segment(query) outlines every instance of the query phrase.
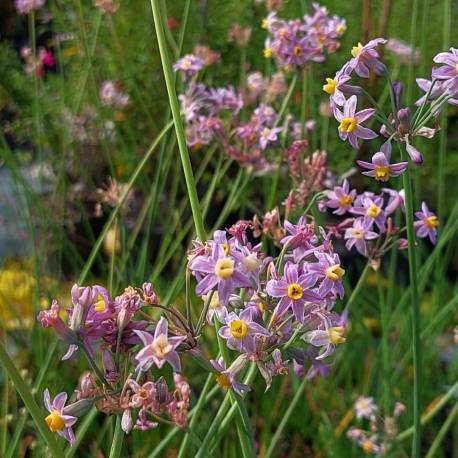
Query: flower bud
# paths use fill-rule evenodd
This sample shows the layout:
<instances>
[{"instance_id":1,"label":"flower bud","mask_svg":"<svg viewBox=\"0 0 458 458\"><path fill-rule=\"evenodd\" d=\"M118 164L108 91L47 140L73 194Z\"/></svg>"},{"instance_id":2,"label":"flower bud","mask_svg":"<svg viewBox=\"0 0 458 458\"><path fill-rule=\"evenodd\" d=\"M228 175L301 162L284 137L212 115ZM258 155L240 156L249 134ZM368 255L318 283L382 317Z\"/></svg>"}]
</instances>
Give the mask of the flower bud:
<instances>
[{"instance_id":1,"label":"flower bud","mask_svg":"<svg viewBox=\"0 0 458 458\"><path fill-rule=\"evenodd\" d=\"M130 409L125 409L122 416L121 425L123 431L127 434L132 430L133 424L132 416L131 411Z\"/></svg>"},{"instance_id":2,"label":"flower bud","mask_svg":"<svg viewBox=\"0 0 458 458\"><path fill-rule=\"evenodd\" d=\"M406 148L407 152L409 155L413 163L418 166L422 164L423 162L423 157L421 153L414 147L411 145L407 143Z\"/></svg>"},{"instance_id":3,"label":"flower bud","mask_svg":"<svg viewBox=\"0 0 458 458\"><path fill-rule=\"evenodd\" d=\"M410 108L402 108L397 112L397 116L399 120L398 130L402 137L406 135L410 132L411 124L411 119L412 117Z\"/></svg>"},{"instance_id":4,"label":"flower bud","mask_svg":"<svg viewBox=\"0 0 458 458\"><path fill-rule=\"evenodd\" d=\"M81 399L75 402L64 407L63 412L66 415L74 416L75 417L79 417L85 414L93 407L94 403L94 398L88 398L86 399Z\"/></svg>"},{"instance_id":5,"label":"flower bud","mask_svg":"<svg viewBox=\"0 0 458 458\"><path fill-rule=\"evenodd\" d=\"M392 85L392 89L395 97L395 105L397 109L400 106L401 102L402 95L403 91L403 85L401 82L397 81L393 81Z\"/></svg>"},{"instance_id":6,"label":"flower bud","mask_svg":"<svg viewBox=\"0 0 458 458\"><path fill-rule=\"evenodd\" d=\"M148 282L144 282L142 287L144 299L145 303L150 305L158 303L158 299L156 293L152 284Z\"/></svg>"}]
</instances>

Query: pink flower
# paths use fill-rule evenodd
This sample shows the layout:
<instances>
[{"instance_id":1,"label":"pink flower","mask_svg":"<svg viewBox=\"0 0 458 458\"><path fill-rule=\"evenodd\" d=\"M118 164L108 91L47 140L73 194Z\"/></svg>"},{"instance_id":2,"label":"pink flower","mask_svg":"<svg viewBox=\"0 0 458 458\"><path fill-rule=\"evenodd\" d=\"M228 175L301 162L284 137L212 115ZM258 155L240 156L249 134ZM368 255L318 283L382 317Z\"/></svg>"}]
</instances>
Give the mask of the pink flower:
<instances>
[{"instance_id":1,"label":"pink flower","mask_svg":"<svg viewBox=\"0 0 458 458\"><path fill-rule=\"evenodd\" d=\"M439 222L438 218L434 213L430 211L426 203L423 201L421 208L422 210L415 213L415 217L419 220L414 223L416 231L417 236L423 238L428 236L432 244L436 244L437 229Z\"/></svg>"},{"instance_id":2,"label":"pink flower","mask_svg":"<svg viewBox=\"0 0 458 458\"><path fill-rule=\"evenodd\" d=\"M362 78L368 78L371 70L378 74L383 74L387 71L385 66L382 62L378 60L379 54L374 48L381 44L385 44L387 40L381 38L377 38L370 41L365 45L358 43L358 45L352 48L351 53L353 57L349 63L351 68Z\"/></svg>"},{"instance_id":3,"label":"pink flower","mask_svg":"<svg viewBox=\"0 0 458 458\"><path fill-rule=\"evenodd\" d=\"M342 113L336 106L334 109L334 115L340 123L338 130L340 138L344 141L348 139L350 143L355 149L359 149L358 138L367 139L372 139L377 137L376 133L370 129L361 126L361 123L372 117L376 111L375 109L364 109L356 113L357 97L354 95L345 101Z\"/></svg>"},{"instance_id":4,"label":"pink flower","mask_svg":"<svg viewBox=\"0 0 458 458\"><path fill-rule=\"evenodd\" d=\"M168 324L165 318L161 317L155 328L154 336L147 332L137 330L133 331L139 336L145 347L139 351L135 357L138 362L138 369L142 371L147 371L154 363L158 368L162 368L167 361L176 372L180 372L181 366L179 356L175 349L179 346L179 344L186 340L185 336L168 337Z\"/></svg>"}]
</instances>

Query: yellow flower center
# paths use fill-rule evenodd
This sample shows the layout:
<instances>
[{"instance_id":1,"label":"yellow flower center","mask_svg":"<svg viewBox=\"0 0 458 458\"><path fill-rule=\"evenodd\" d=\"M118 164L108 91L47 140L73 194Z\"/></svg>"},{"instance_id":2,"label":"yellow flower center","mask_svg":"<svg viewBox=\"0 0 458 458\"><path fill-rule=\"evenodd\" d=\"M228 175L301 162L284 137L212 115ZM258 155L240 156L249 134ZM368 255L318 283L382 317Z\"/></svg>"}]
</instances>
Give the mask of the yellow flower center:
<instances>
[{"instance_id":1,"label":"yellow flower center","mask_svg":"<svg viewBox=\"0 0 458 458\"><path fill-rule=\"evenodd\" d=\"M192 61L189 59L184 59L182 63L182 67L184 70L188 70L190 69L192 65Z\"/></svg>"},{"instance_id":2,"label":"yellow flower center","mask_svg":"<svg viewBox=\"0 0 458 458\"><path fill-rule=\"evenodd\" d=\"M329 340L331 344L336 345L342 344L346 342L345 333L345 328L341 326L336 326L338 327L330 327L328 330Z\"/></svg>"},{"instance_id":3,"label":"yellow flower center","mask_svg":"<svg viewBox=\"0 0 458 458\"><path fill-rule=\"evenodd\" d=\"M230 249L230 244L228 243L224 243L220 245L222 246L220 247L222 247L225 254L227 256L229 255L231 248Z\"/></svg>"},{"instance_id":4,"label":"yellow flower center","mask_svg":"<svg viewBox=\"0 0 458 458\"><path fill-rule=\"evenodd\" d=\"M356 130L357 126L357 121L355 118L351 117L345 117L347 118L343 118L339 126L339 130L343 132L350 133L354 132Z\"/></svg>"},{"instance_id":5,"label":"yellow flower center","mask_svg":"<svg viewBox=\"0 0 458 458\"><path fill-rule=\"evenodd\" d=\"M390 168L386 166L376 166L375 171L375 179L379 181L386 181L389 179L390 175Z\"/></svg>"},{"instance_id":6,"label":"yellow flower center","mask_svg":"<svg viewBox=\"0 0 458 458\"><path fill-rule=\"evenodd\" d=\"M343 277L344 273L345 275L345 270L338 264L330 266L326 269L325 274L327 278L333 281L336 281Z\"/></svg>"},{"instance_id":7,"label":"yellow flower center","mask_svg":"<svg viewBox=\"0 0 458 458\"><path fill-rule=\"evenodd\" d=\"M346 32L347 28L348 27L344 24L340 24L335 28L337 29L335 29L338 34L342 34Z\"/></svg>"},{"instance_id":8,"label":"yellow flower center","mask_svg":"<svg viewBox=\"0 0 458 458\"><path fill-rule=\"evenodd\" d=\"M359 45L352 47L351 54L355 59L363 49L363 45L360 43L357 44Z\"/></svg>"},{"instance_id":9,"label":"yellow flower center","mask_svg":"<svg viewBox=\"0 0 458 458\"><path fill-rule=\"evenodd\" d=\"M222 279L226 279L230 278L233 274L234 270L234 261L228 258L222 258L217 261L215 265L214 272L216 276Z\"/></svg>"},{"instance_id":10,"label":"yellow flower center","mask_svg":"<svg viewBox=\"0 0 458 458\"><path fill-rule=\"evenodd\" d=\"M272 58L273 56L273 50L270 48L265 48L263 52L265 58Z\"/></svg>"},{"instance_id":11,"label":"yellow flower center","mask_svg":"<svg viewBox=\"0 0 458 458\"><path fill-rule=\"evenodd\" d=\"M373 218L377 218L381 212L381 208L374 204L371 204L368 208L366 212L367 215Z\"/></svg>"},{"instance_id":12,"label":"yellow flower center","mask_svg":"<svg viewBox=\"0 0 458 458\"><path fill-rule=\"evenodd\" d=\"M265 17L263 20L262 18L261 26L263 29L267 29L268 27L268 21Z\"/></svg>"},{"instance_id":13,"label":"yellow flower center","mask_svg":"<svg viewBox=\"0 0 458 458\"><path fill-rule=\"evenodd\" d=\"M295 46L294 49L294 55L298 57L302 55L303 54L303 50L302 47L298 46Z\"/></svg>"},{"instance_id":14,"label":"yellow flower center","mask_svg":"<svg viewBox=\"0 0 458 458\"><path fill-rule=\"evenodd\" d=\"M219 374L216 378L216 380L219 386L224 389L226 390L230 389L231 385L229 378L224 374Z\"/></svg>"},{"instance_id":15,"label":"yellow flower center","mask_svg":"<svg viewBox=\"0 0 458 458\"><path fill-rule=\"evenodd\" d=\"M353 228L352 233L353 238L360 239L362 239L364 235L364 232L360 230L356 229L354 229Z\"/></svg>"},{"instance_id":16,"label":"yellow flower center","mask_svg":"<svg viewBox=\"0 0 458 458\"><path fill-rule=\"evenodd\" d=\"M353 200L353 198L349 195L343 195L339 200L340 205L346 207L352 204Z\"/></svg>"},{"instance_id":17,"label":"yellow flower center","mask_svg":"<svg viewBox=\"0 0 458 458\"><path fill-rule=\"evenodd\" d=\"M297 300L301 299L303 295L303 289L300 285L296 283L291 283L293 284L288 285L287 294L290 299Z\"/></svg>"},{"instance_id":18,"label":"yellow flower center","mask_svg":"<svg viewBox=\"0 0 458 458\"><path fill-rule=\"evenodd\" d=\"M366 453L373 453L374 449L374 445L372 441L368 439L364 441L361 446L363 451Z\"/></svg>"},{"instance_id":19,"label":"yellow flower center","mask_svg":"<svg viewBox=\"0 0 458 458\"><path fill-rule=\"evenodd\" d=\"M233 337L237 339L242 339L246 336L248 331L248 327L246 323L244 321L240 320L235 320L230 323L230 331Z\"/></svg>"},{"instance_id":20,"label":"yellow flower center","mask_svg":"<svg viewBox=\"0 0 458 458\"><path fill-rule=\"evenodd\" d=\"M160 358L164 357L171 351L172 347L169 343L168 340L167 336L166 336L162 334L155 338L151 345L152 350L155 355L156 356Z\"/></svg>"},{"instance_id":21,"label":"yellow flower center","mask_svg":"<svg viewBox=\"0 0 458 458\"><path fill-rule=\"evenodd\" d=\"M65 427L65 423L60 414L57 410L55 410L49 414L45 419L45 421L49 429L53 432L57 432L62 431Z\"/></svg>"},{"instance_id":22,"label":"yellow flower center","mask_svg":"<svg viewBox=\"0 0 458 458\"><path fill-rule=\"evenodd\" d=\"M425 221L428 228L431 229L436 228L438 227L439 223L437 216L433 215L434 216L427 217Z\"/></svg>"},{"instance_id":23,"label":"yellow flower center","mask_svg":"<svg viewBox=\"0 0 458 458\"><path fill-rule=\"evenodd\" d=\"M336 90L337 82L335 79L330 78L326 78L326 80L327 84L323 85L323 91L331 95L334 94L335 90Z\"/></svg>"},{"instance_id":24,"label":"yellow flower center","mask_svg":"<svg viewBox=\"0 0 458 458\"><path fill-rule=\"evenodd\" d=\"M103 313L106 309L106 306L105 301L102 295L99 294L95 303L94 306L95 311L99 313Z\"/></svg>"}]
</instances>

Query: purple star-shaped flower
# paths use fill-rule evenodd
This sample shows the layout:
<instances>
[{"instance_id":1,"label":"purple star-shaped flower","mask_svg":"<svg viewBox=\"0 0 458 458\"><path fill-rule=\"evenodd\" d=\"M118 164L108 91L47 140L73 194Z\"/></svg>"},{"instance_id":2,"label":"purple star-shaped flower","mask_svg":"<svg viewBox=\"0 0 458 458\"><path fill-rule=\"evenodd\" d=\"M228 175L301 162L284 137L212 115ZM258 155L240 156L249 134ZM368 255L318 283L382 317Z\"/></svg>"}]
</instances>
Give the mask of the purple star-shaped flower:
<instances>
[{"instance_id":1,"label":"purple star-shaped flower","mask_svg":"<svg viewBox=\"0 0 458 458\"><path fill-rule=\"evenodd\" d=\"M219 386L225 390L232 388L237 394L241 395L246 392L252 390L249 386L241 383L236 380L237 373L232 367L226 368L226 364L222 356L217 360L210 360L210 362L213 367L218 373L216 379Z\"/></svg>"},{"instance_id":2,"label":"purple star-shaped flower","mask_svg":"<svg viewBox=\"0 0 458 458\"><path fill-rule=\"evenodd\" d=\"M284 274L284 278L280 279L273 279L268 282L266 286L267 293L271 296L281 298L275 310L275 314L280 317L291 308L295 317L300 323L304 322L305 302L321 303L323 301L322 296L311 290L316 282L315 276L304 273L299 273L298 265L290 262L285 264Z\"/></svg>"},{"instance_id":3,"label":"purple star-shaped flower","mask_svg":"<svg viewBox=\"0 0 458 458\"><path fill-rule=\"evenodd\" d=\"M370 230L370 223L365 223L363 218L357 218L354 222L352 227L346 229L344 238L347 240L345 245L348 250L352 250L353 245L359 253L364 256L367 256L367 247L366 240L372 240L378 237L378 234Z\"/></svg>"},{"instance_id":4,"label":"purple star-shaped flower","mask_svg":"<svg viewBox=\"0 0 458 458\"><path fill-rule=\"evenodd\" d=\"M196 287L196 291L197 295L202 296L217 287L219 301L222 306L227 305L229 297L237 287L252 287L249 277L245 272L243 266L234 258L226 255L221 243L213 243L211 256L197 256L190 261L189 267L194 274L198 276L199 281Z\"/></svg>"},{"instance_id":5,"label":"purple star-shaped flower","mask_svg":"<svg viewBox=\"0 0 458 458\"><path fill-rule=\"evenodd\" d=\"M357 96L353 95L345 101L343 108L343 112L335 106L334 109L334 115L340 123L338 130L340 138L344 141L348 139L350 143L355 149L359 149L358 138L367 139L372 139L377 137L377 134L372 130L362 126L361 123L365 121L374 115L376 111L375 109L366 109L356 112L357 100Z\"/></svg>"},{"instance_id":6,"label":"purple star-shaped flower","mask_svg":"<svg viewBox=\"0 0 458 458\"><path fill-rule=\"evenodd\" d=\"M241 352L246 352L251 353L255 351L255 337L258 335L269 337L269 332L262 326L254 321L249 307L238 314L233 312L229 313L226 318L226 325L219 330L219 335L223 338L227 340L227 346L231 349Z\"/></svg>"},{"instance_id":7,"label":"purple star-shaped flower","mask_svg":"<svg viewBox=\"0 0 458 458\"><path fill-rule=\"evenodd\" d=\"M432 244L436 243L437 232L437 228L439 224L438 218L434 213L430 211L426 203L424 201L421 206L422 210L415 213L415 217L419 220L414 223L416 231L417 236L422 238L429 237Z\"/></svg>"},{"instance_id":8,"label":"purple star-shaped flower","mask_svg":"<svg viewBox=\"0 0 458 458\"><path fill-rule=\"evenodd\" d=\"M369 171L362 172L362 174L374 178L378 181L387 182L389 178L398 176L404 172L408 166L408 162L403 162L392 164L390 164L391 154L391 142L387 141L381 147L381 151L376 153L372 157L372 162L368 162L360 160L357 160L357 164Z\"/></svg>"},{"instance_id":9,"label":"purple star-shaped flower","mask_svg":"<svg viewBox=\"0 0 458 458\"><path fill-rule=\"evenodd\" d=\"M326 191L326 195L329 199L326 203L327 208L335 209L333 213L339 215L343 215L350 210L355 199L357 195L357 191L354 189L350 190L350 186L348 181L346 178L343 182L342 186L335 186L332 191Z\"/></svg>"},{"instance_id":10,"label":"purple star-shaped flower","mask_svg":"<svg viewBox=\"0 0 458 458\"><path fill-rule=\"evenodd\" d=\"M45 406L49 413L49 414L45 419L46 424L51 431L56 433L67 440L72 445L75 441L75 436L72 427L77 422L77 417L65 414L65 404L67 400L67 393L63 392L60 393L51 401L49 390L45 388L44 395L44 400Z\"/></svg>"},{"instance_id":11,"label":"purple star-shaped flower","mask_svg":"<svg viewBox=\"0 0 458 458\"><path fill-rule=\"evenodd\" d=\"M155 328L154 336L147 332L136 330L134 331L140 338L144 346L137 354L135 358L138 362L137 368L142 371L147 371L154 363L158 368L162 368L167 361L176 372L180 372L181 366L179 356L175 349L177 348L179 344L186 340L185 336L168 337L168 324L165 318L161 317Z\"/></svg>"},{"instance_id":12,"label":"purple star-shaped flower","mask_svg":"<svg viewBox=\"0 0 458 458\"><path fill-rule=\"evenodd\" d=\"M359 42L357 46L353 47L351 53L353 57L349 63L350 67L362 78L369 78L370 70L374 71L377 74L382 74L386 72L386 67L379 59L379 54L374 48L380 44L384 44L388 41L383 38L376 38L363 45Z\"/></svg>"},{"instance_id":13,"label":"purple star-shaped flower","mask_svg":"<svg viewBox=\"0 0 458 458\"><path fill-rule=\"evenodd\" d=\"M359 206L356 206L350 211L354 214L360 215L364 216L364 223L369 225L371 229L374 222L382 233L384 233L386 229L385 226L386 218L386 214L383 208L383 197L379 196L375 197L363 197L361 201Z\"/></svg>"},{"instance_id":14,"label":"purple star-shaped flower","mask_svg":"<svg viewBox=\"0 0 458 458\"><path fill-rule=\"evenodd\" d=\"M315 282L321 281L318 292L321 297L325 297L329 294L333 295L337 295L342 299L344 295L344 290L342 280L343 275L345 274L345 270L341 266L339 257L336 253L330 254L322 252L316 252L314 256L318 259L318 263L312 263L308 266L308 270Z\"/></svg>"}]
</instances>

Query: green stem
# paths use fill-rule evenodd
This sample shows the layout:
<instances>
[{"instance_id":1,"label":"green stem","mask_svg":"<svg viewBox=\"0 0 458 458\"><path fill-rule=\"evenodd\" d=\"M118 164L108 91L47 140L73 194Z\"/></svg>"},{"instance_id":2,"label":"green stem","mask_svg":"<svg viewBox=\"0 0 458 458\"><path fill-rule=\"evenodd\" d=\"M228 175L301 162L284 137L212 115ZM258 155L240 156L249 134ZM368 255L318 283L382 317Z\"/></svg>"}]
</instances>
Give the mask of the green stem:
<instances>
[{"instance_id":1,"label":"green stem","mask_svg":"<svg viewBox=\"0 0 458 458\"><path fill-rule=\"evenodd\" d=\"M433 442L428 452L424 458L433 458L437 456L437 451L439 447L447 432L453 423L456 416L458 412L458 402L456 402L450 413L440 429Z\"/></svg>"},{"instance_id":2,"label":"green stem","mask_svg":"<svg viewBox=\"0 0 458 458\"><path fill-rule=\"evenodd\" d=\"M424 425L428 423L448 402L452 398L456 397L458 388L458 380L447 392L433 408L426 414L422 416L421 420L421 424ZM405 430L396 436L396 441L402 441L414 434L414 426L412 426Z\"/></svg>"},{"instance_id":3,"label":"green stem","mask_svg":"<svg viewBox=\"0 0 458 458\"><path fill-rule=\"evenodd\" d=\"M121 455L123 441L124 433L121 427L121 415L117 415L115 429L110 451L109 458L119 458Z\"/></svg>"},{"instance_id":4,"label":"green stem","mask_svg":"<svg viewBox=\"0 0 458 458\"><path fill-rule=\"evenodd\" d=\"M54 458L60 458L64 456L56 441L56 439L47 426L44 420L44 416L34 399L30 389L20 375L18 370L9 356L2 342L0 342L0 362L5 372L13 383L16 390L24 402L26 408L31 415L39 432L48 446Z\"/></svg>"},{"instance_id":5,"label":"green stem","mask_svg":"<svg viewBox=\"0 0 458 458\"><path fill-rule=\"evenodd\" d=\"M289 419L293 413L298 403L301 399L306 385L308 381L307 378L303 378L303 379L297 390L286 411L278 427L271 440L268 448L263 458L270 458L273 454L280 439L284 429Z\"/></svg>"},{"instance_id":6,"label":"green stem","mask_svg":"<svg viewBox=\"0 0 458 458\"><path fill-rule=\"evenodd\" d=\"M207 394L212 384L214 375L211 373L209 373L206 380L195 407L193 416L189 424L189 429L192 430L195 426L199 417L201 411L205 404ZM181 445L178 455L178 458L185 458L190 439L187 433L186 434Z\"/></svg>"},{"instance_id":7,"label":"green stem","mask_svg":"<svg viewBox=\"0 0 458 458\"><path fill-rule=\"evenodd\" d=\"M412 446L412 457L419 458L421 450L421 431L420 414L421 410L420 397L421 375L421 341L420 332L421 328L420 317L420 309L417 280L416 242L413 215L413 200L410 167L410 165L403 175L403 185L405 192L406 222L407 229L408 247L409 274L410 286L409 284L412 313L412 345L414 376L413 391L413 402L414 432ZM406 161L406 153L402 147L398 144L401 156L401 160Z\"/></svg>"},{"instance_id":8,"label":"green stem","mask_svg":"<svg viewBox=\"0 0 458 458\"><path fill-rule=\"evenodd\" d=\"M201 241L206 241L206 235L193 174L185 137L177 96L175 90L174 82L164 31L160 8L158 0L151 0L151 4L154 20L155 27L163 69L168 95L170 107L172 112L179 149L183 169L189 198L197 236Z\"/></svg>"}]
</instances>

